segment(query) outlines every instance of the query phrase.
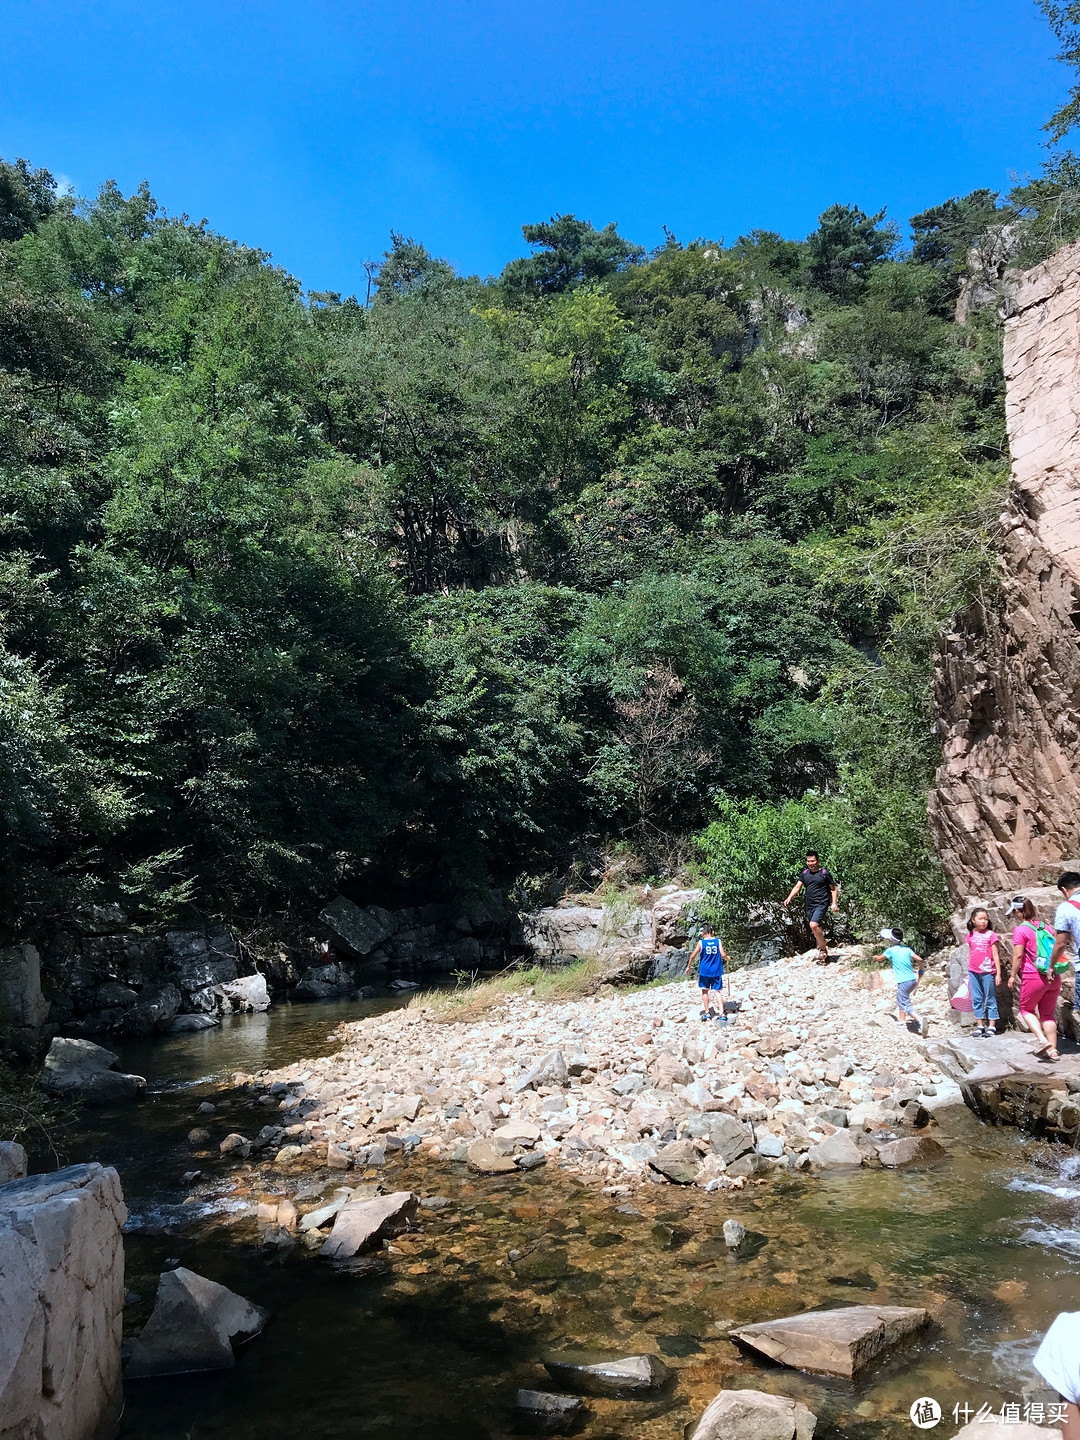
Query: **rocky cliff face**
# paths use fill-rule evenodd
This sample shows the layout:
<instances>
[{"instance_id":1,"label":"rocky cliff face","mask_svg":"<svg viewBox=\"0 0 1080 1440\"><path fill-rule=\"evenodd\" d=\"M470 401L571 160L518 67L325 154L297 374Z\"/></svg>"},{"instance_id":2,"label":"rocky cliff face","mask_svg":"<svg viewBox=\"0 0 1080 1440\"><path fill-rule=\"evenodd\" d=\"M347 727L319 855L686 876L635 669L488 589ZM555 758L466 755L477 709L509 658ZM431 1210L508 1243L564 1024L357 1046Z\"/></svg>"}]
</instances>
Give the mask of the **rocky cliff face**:
<instances>
[{"instance_id":1,"label":"rocky cliff face","mask_svg":"<svg viewBox=\"0 0 1080 1440\"><path fill-rule=\"evenodd\" d=\"M992 605L974 605L942 641L935 674L935 706L945 750L930 803L931 827L954 893L959 896L1029 883L1043 870L1080 853L1080 242L1019 277L1008 291L1004 349L1008 429L1012 460L1012 493L1002 520L1003 587Z\"/></svg>"}]
</instances>

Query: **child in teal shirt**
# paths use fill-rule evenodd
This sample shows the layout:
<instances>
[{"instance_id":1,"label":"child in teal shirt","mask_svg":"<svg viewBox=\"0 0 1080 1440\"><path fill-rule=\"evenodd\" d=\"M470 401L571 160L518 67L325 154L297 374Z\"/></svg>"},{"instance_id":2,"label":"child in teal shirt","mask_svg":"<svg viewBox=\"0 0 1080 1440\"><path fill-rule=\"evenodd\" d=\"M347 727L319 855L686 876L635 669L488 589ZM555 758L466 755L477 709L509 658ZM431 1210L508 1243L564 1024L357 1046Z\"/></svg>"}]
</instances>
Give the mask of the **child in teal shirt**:
<instances>
[{"instance_id":1,"label":"child in teal shirt","mask_svg":"<svg viewBox=\"0 0 1080 1440\"><path fill-rule=\"evenodd\" d=\"M911 1002L911 996L925 971L925 962L908 946L904 944L904 932L898 928L880 930L880 937L894 942L881 953L873 957L875 961L887 961L891 964L897 987L897 1001L898 1011L894 1018L899 1022L906 1015L909 1028L913 1023L918 1033L925 1033L924 1024L914 1012Z\"/></svg>"}]
</instances>

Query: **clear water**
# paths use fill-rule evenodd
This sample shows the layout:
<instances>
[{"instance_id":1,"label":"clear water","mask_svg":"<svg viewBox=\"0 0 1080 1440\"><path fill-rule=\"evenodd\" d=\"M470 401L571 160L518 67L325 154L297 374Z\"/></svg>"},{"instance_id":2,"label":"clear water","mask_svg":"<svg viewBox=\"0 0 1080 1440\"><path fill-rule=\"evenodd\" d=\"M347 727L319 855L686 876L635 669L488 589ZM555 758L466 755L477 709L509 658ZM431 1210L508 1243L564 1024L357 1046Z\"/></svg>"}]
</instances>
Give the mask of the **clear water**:
<instances>
[{"instance_id":1,"label":"clear water","mask_svg":"<svg viewBox=\"0 0 1080 1440\"><path fill-rule=\"evenodd\" d=\"M400 1002L281 1007L264 1016L234 1018L220 1030L127 1046L121 1063L147 1076L153 1093L140 1107L90 1113L80 1155L118 1165L133 1218L126 1248L131 1327L144 1322L165 1260L186 1264L272 1309L275 1319L226 1373L129 1384L124 1440L328 1440L354 1436L404 1440L498 1440L513 1433L512 1408L517 1387L550 1388L540 1362L550 1351L574 1345L610 1353L659 1352L678 1374L672 1392L654 1401L591 1400L586 1437L678 1440L723 1385L765 1389L803 1399L819 1416L818 1436L911 1436L908 1408L916 1396L933 1395L947 1413L937 1434L952 1434L952 1406L1017 1401L1038 1382L1029 1364L1041 1334L1060 1309L1080 1309L1080 1157L1054 1155L1045 1146L961 1116L949 1144L952 1158L938 1171L797 1177L730 1195L646 1186L629 1197L606 1197L553 1167L529 1175L477 1178L458 1167L405 1162L389 1169L388 1182L454 1200L448 1210L423 1213L418 1233L401 1238L384 1275L337 1275L300 1246L283 1259L260 1249L252 1210L264 1183L252 1170L214 1161L200 1180L184 1185L180 1178L192 1165L185 1139L200 1099L222 1099L231 1075L330 1052L335 1024ZM742 1358L723 1334L730 1325L816 1306L871 1302L927 1305L934 1327L854 1383L810 1377ZM719 1239L723 1220L731 1216L768 1238L755 1258L736 1262ZM263 1122L234 1103L221 1120L246 1133ZM322 1175L291 1181L331 1189L342 1177Z\"/></svg>"}]
</instances>

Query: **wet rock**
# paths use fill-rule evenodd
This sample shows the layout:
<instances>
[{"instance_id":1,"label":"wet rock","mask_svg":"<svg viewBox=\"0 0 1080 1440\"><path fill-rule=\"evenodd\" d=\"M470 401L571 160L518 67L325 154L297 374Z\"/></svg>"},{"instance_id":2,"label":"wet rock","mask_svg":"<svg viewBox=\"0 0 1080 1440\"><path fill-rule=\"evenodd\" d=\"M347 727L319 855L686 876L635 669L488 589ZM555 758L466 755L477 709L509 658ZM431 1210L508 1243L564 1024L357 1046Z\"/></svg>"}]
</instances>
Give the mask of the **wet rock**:
<instances>
[{"instance_id":1,"label":"wet rock","mask_svg":"<svg viewBox=\"0 0 1080 1440\"><path fill-rule=\"evenodd\" d=\"M809 1311L796 1316L753 1324L731 1331L728 1336L742 1346L763 1354L780 1364L799 1369L851 1378L882 1353L925 1326L929 1320L929 1312L922 1308L866 1305L834 1310Z\"/></svg>"},{"instance_id":2,"label":"wet rock","mask_svg":"<svg viewBox=\"0 0 1080 1440\"><path fill-rule=\"evenodd\" d=\"M335 962L307 968L292 992L296 998L324 999L338 997L351 994L354 987L353 977L340 965Z\"/></svg>"},{"instance_id":3,"label":"wet rock","mask_svg":"<svg viewBox=\"0 0 1080 1440\"><path fill-rule=\"evenodd\" d=\"M180 1266L160 1275L156 1302L149 1321L134 1342L125 1375L129 1379L231 1368L236 1362L233 1347L262 1332L270 1312L221 1285Z\"/></svg>"},{"instance_id":4,"label":"wet rock","mask_svg":"<svg viewBox=\"0 0 1080 1440\"><path fill-rule=\"evenodd\" d=\"M725 1174L732 1178L749 1178L762 1173L769 1168L768 1164L765 1158L753 1151L749 1151L727 1166Z\"/></svg>"},{"instance_id":5,"label":"wet rock","mask_svg":"<svg viewBox=\"0 0 1080 1440\"><path fill-rule=\"evenodd\" d=\"M734 1219L727 1219L723 1225L723 1235L724 1243L730 1248L737 1248L743 1240L747 1233L746 1227Z\"/></svg>"},{"instance_id":6,"label":"wet rock","mask_svg":"<svg viewBox=\"0 0 1080 1440\"><path fill-rule=\"evenodd\" d=\"M811 1168L816 1170L852 1168L860 1166L863 1160L863 1154L847 1131L838 1129L834 1134L808 1151Z\"/></svg>"},{"instance_id":7,"label":"wet rock","mask_svg":"<svg viewBox=\"0 0 1080 1440\"><path fill-rule=\"evenodd\" d=\"M751 1389L722 1390L705 1411L692 1434L692 1440L812 1440L817 1418L803 1403L785 1397Z\"/></svg>"},{"instance_id":8,"label":"wet rock","mask_svg":"<svg viewBox=\"0 0 1080 1440\"><path fill-rule=\"evenodd\" d=\"M565 1057L562 1052L557 1050L549 1053L514 1082L510 1088L516 1094L528 1089L536 1089L543 1085L565 1085L569 1077L569 1071Z\"/></svg>"},{"instance_id":9,"label":"wet rock","mask_svg":"<svg viewBox=\"0 0 1080 1440\"><path fill-rule=\"evenodd\" d=\"M215 1114L218 1108L213 1102L205 1101L199 1104L196 1113L200 1115L208 1115Z\"/></svg>"},{"instance_id":10,"label":"wet rock","mask_svg":"<svg viewBox=\"0 0 1080 1440\"><path fill-rule=\"evenodd\" d=\"M335 1192L335 1198L327 1204L305 1214L299 1221L300 1233L306 1233L329 1224L354 1197L353 1191L344 1187ZM278 1212L280 1221L280 1206Z\"/></svg>"},{"instance_id":11,"label":"wet rock","mask_svg":"<svg viewBox=\"0 0 1080 1440\"><path fill-rule=\"evenodd\" d=\"M319 915L320 921L327 927L337 945L356 958L364 958L391 937L385 926L371 909L364 910L343 897L338 896Z\"/></svg>"},{"instance_id":12,"label":"wet rock","mask_svg":"<svg viewBox=\"0 0 1080 1440\"><path fill-rule=\"evenodd\" d=\"M23 1146L15 1141L0 1142L0 1186L25 1178L28 1170L27 1154Z\"/></svg>"},{"instance_id":13,"label":"wet rock","mask_svg":"<svg viewBox=\"0 0 1080 1440\"><path fill-rule=\"evenodd\" d=\"M454 1202L450 1197L438 1195L423 1197L419 1202L420 1208L438 1211L454 1207Z\"/></svg>"},{"instance_id":14,"label":"wet rock","mask_svg":"<svg viewBox=\"0 0 1080 1440\"><path fill-rule=\"evenodd\" d=\"M509 1173L517 1168L516 1162L511 1155L500 1152L494 1141L482 1138L473 1141L467 1148L467 1161L469 1168L483 1174Z\"/></svg>"},{"instance_id":15,"label":"wet rock","mask_svg":"<svg viewBox=\"0 0 1080 1440\"><path fill-rule=\"evenodd\" d=\"M117 1055L87 1040L56 1037L51 1043L39 1081L42 1088L52 1095L78 1095L89 1103L107 1103L140 1097L145 1090L146 1082L143 1077L124 1074L111 1069L120 1059Z\"/></svg>"},{"instance_id":16,"label":"wet rock","mask_svg":"<svg viewBox=\"0 0 1080 1440\"><path fill-rule=\"evenodd\" d=\"M586 1408L582 1398L521 1389L517 1393L515 1409L515 1420L517 1428L525 1433L548 1435L563 1435L572 1433L577 1424L585 1416Z\"/></svg>"},{"instance_id":17,"label":"wet rock","mask_svg":"<svg viewBox=\"0 0 1080 1440\"><path fill-rule=\"evenodd\" d=\"M175 1017L166 1028L166 1034L192 1033L219 1026L220 1022L216 1017L206 1014L183 1014Z\"/></svg>"},{"instance_id":18,"label":"wet rock","mask_svg":"<svg viewBox=\"0 0 1080 1440\"><path fill-rule=\"evenodd\" d=\"M654 1394L665 1387L671 1378L671 1371L661 1360L651 1355L639 1355L595 1362L567 1355L553 1357L543 1363L554 1380L584 1394L628 1398Z\"/></svg>"},{"instance_id":19,"label":"wet rock","mask_svg":"<svg viewBox=\"0 0 1080 1440\"><path fill-rule=\"evenodd\" d=\"M884 1166L894 1168L937 1164L948 1158L948 1152L940 1143L928 1136L919 1135L893 1140L878 1147L878 1156Z\"/></svg>"},{"instance_id":20,"label":"wet rock","mask_svg":"<svg viewBox=\"0 0 1080 1440\"><path fill-rule=\"evenodd\" d=\"M529 1171L544 1166L547 1162L547 1156L543 1150L535 1150L518 1157L516 1163L519 1169Z\"/></svg>"},{"instance_id":21,"label":"wet rock","mask_svg":"<svg viewBox=\"0 0 1080 1440\"><path fill-rule=\"evenodd\" d=\"M252 1143L248 1138L237 1132L228 1134L220 1143L219 1150L222 1155L233 1156L243 1159L250 1157L252 1147Z\"/></svg>"},{"instance_id":22,"label":"wet rock","mask_svg":"<svg viewBox=\"0 0 1080 1440\"><path fill-rule=\"evenodd\" d=\"M210 1132L204 1128L200 1127L195 1127L188 1132L187 1139L189 1145L194 1149L201 1149L210 1142Z\"/></svg>"},{"instance_id":23,"label":"wet rock","mask_svg":"<svg viewBox=\"0 0 1080 1440\"><path fill-rule=\"evenodd\" d=\"M346 1203L336 1216L333 1229L320 1252L323 1258L334 1260L347 1260L381 1239L408 1229L415 1219L418 1201L412 1192L396 1192L385 1196L352 1200Z\"/></svg>"}]
</instances>

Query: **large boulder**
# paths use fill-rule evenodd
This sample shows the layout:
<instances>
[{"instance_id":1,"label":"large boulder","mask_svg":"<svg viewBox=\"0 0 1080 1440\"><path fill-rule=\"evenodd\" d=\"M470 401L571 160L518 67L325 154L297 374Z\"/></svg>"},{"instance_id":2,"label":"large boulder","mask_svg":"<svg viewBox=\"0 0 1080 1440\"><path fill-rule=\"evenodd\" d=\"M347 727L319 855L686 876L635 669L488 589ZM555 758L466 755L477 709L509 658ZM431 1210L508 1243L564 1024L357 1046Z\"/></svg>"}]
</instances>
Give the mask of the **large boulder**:
<instances>
[{"instance_id":1,"label":"large boulder","mask_svg":"<svg viewBox=\"0 0 1080 1440\"><path fill-rule=\"evenodd\" d=\"M13 1181L23 1179L27 1176L28 1168L27 1154L23 1146L15 1141L0 1142L0 1186L6 1185Z\"/></svg>"},{"instance_id":2,"label":"large boulder","mask_svg":"<svg viewBox=\"0 0 1080 1440\"><path fill-rule=\"evenodd\" d=\"M318 918L329 931L336 947L361 960L390 938L388 930L378 915L370 908L365 911L344 897L338 896L326 906Z\"/></svg>"},{"instance_id":3,"label":"large boulder","mask_svg":"<svg viewBox=\"0 0 1080 1440\"><path fill-rule=\"evenodd\" d=\"M862 1305L840 1309L810 1311L794 1316L752 1324L729 1332L729 1337L741 1346L765 1355L780 1364L799 1369L851 1378L880 1354L926 1325L929 1320L928 1310L916 1307Z\"/></svg>"},{"instance_id":4,"label":"large boulder","mask_svg":"<svg viewBox=\"0 0 1080 1440\"><path fill-rule=\"evenodd\" d=\"M129 1379L231 1368L236 1362L233 1347L262 1332L270 1312L217 1283L180 1266L160 1276L155 1306L148 1322L134 1342L124 1376Z\"/></svg>"},{"instance_id":5,"label":"large boulder","mask_svg":"<svg viewBox=\"0 0 1080 1440\"><path fill-rule=\"evenodd\" d=\"M469 1144L466 1157L469 1168L481 1174L493 1174L508 1173L518 1168L512 1154L501 1149L495 1141L485 1138L477 1138Z\"/></svg>"},{"instance_id":6,"label":"large boulder","mask_svg":"<svg viewBox=\"0 0 1080 1440\"><path fill-rule=\"evenodd\" d=\"M166 1030L179 1012L182 1002L181 993L175 985L169 983L143 992L132 1006L126 1010L121 1027L125 1035L146 1036Z\"/></svg>"},{"instance_id":7,"label":"large boulder","mask_svg":"<svg viewBox=\"0 0 1080 1440\"><path fill-rule=\"evenodd\" d=\"M307 968L293 991L294 998L326 999L337 998L351 994L356 987L354 978L339 964L332 962L320 966Z\"/></svg>"},{"instance_id":8,"label":"large boulder","mask_svg":"<svg viewBox=\"0 0 1080 1440\"><path fill-rule=\"evenodd\" d=\"M350 1259L366 1247L381 1239L407 1229L415 1219L418 1202L417 1196L410 1192L398 1192L370 1199L357 1199L347 1202L336 1215L333 1229L320 1251L323 1258L340 1261Z\"/></svg>"},{"instance_id":9,"label":"large boulder","mask_svg":"<svg viewBox=\"0 0 1080 1440\"><path fill-rule=\"evenodd\" d=\"M705 1411L693 1432L691 1440L812 1440L817 1418L803 1403L785 1397L751 1389L722 1390Z\"/></svg>"},{"instance_id":10,"label":"large boulder","mask_svg":"<svg viewBox=\"0 0 1080 1440\"><path fill-rule=\"evenodd\" d=\"M251 975L237 978L214 987L214 992L219 998L221 1010L225 1012L258 1013L266 1011L271 1003L266 980L262 974L256 973Z\"/></svg>"},{"instance_id":11,"label":"large boulder","mask_svg":"<svg viewBox=\"0 0 1080 1440\"><path fill-rule=\"evenodd\" d=\"M600 946L604 915L603 907L566 906L545 908L523 920L526 942L537 956L544 958L571 956L583 956L597 953Z\"/></svg>"},{"instance_id":12,"label":"large boulder","mask_svg":"<svg viewBox=\"0 0 1080 1440\"><path fill-rule=\"evenodd\" d=\"M553 1379L581 1393L624 1398L648 1395L664 1388L671 1378L671 1371L661 1360L651 1355L639 1355L597 1361L571 1355L556 1355L543 1363Z\"/></svg>"},{"instance_id":13,"label":"large boulder","mask_svg":"<svg viewBox=\"0 0 1080 1440\"><path fill-rule=\"evenodd\" d=\"M48 1021L50 1007L42 992L40 974L41 970L39 953L34 945L24 944L0 950L0 1019L14 1027L16 1035L32 1045Z\"/></svg>"},{"instance_id":14,"label":"large boulder","mask_svg":"<svg viewBox=\"0 0 1080 1440\"><path fill-rule=\"evenodd\" d=\"M948 1152L941 1144L929 1136L919 1135L904 1137L878 1146L878 1155L883 1165L889 1168L911 1167L937 1164L948 1158Z\"/></svg>"},{"instance_id":15,"label":"large boulder","mask_svg":"<svg viewBox=\"0 0 1080 1440\"><path fill-rule=\"evenodd\" d=\"M104 1104L138 1097L145 1091L146 1082L143 1077L120 1073L113 1069L119 1058L116 1054L88 1040L57 1037L51 1043L39 1080L41 1087L48 1093L59 1096L76 1095L89 1103Z\"/></svg>"},{"instance_id":16,"label":"large boulder","mask_svg":"<svg viewBox=\"0 0 1080 1440\"><path fill-rule=\"evenodd\" d=\"M810 1148L808 1152L811 1166L814 1170L837 1169L847 1169L860 1166L863 1161L863 1153L852 1138L847 1129L838 1129L835 1133L822 1142Z\"/></svg>"},{"instance_id":17,"label":"large boulder","mask_svg":"<svg viewBox=\"0 0 1080 1440\"><path fill-rule=\"evenodd\" d=\"M751 1128L731 1115L718 1114L709 1127L709 1140L712 1151L726 1164L730 1164L754 1148L754 1137Z\"/></svg>"},{"instance_id":18,"label":"large boulder","mask_svg":"<svg viewBox=\"0 0 1080 1440\"><path fill-rule=\"evenodd\" d=\"M123 1226L126 1214L117 1173L98 1164L85 1164L13 1181L0 1187L0 1433L15 1440L105 1440L116 1433L122 1409L121 1350L124 1291Z\"/></svg>"},{"instance_id":19,"label":"large boulder","mask_svg":"<svg viewBox=\"0 0 1080 1440\"><path fill-rule=\"evenodd\" d=\"M662 1147L649 1161L652 1168L674 1183L691 1185L697 1179L701 1166L700 1156L690 1140L677 1140Z\"/></svg>"},{"instance_id":20,"label":"large boulder","mask_svg":"<svg viewBox=\"0 0 1080 1440\"><path fill-rule=\"evenodd\" d=\"M688 941L695 911L704 901L704 891L700 889L669 889L664 888L653 902L651 912L653 946L658 949L665 947L684 947Z\"/></svg>"}]
</instances>

